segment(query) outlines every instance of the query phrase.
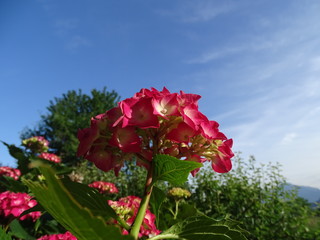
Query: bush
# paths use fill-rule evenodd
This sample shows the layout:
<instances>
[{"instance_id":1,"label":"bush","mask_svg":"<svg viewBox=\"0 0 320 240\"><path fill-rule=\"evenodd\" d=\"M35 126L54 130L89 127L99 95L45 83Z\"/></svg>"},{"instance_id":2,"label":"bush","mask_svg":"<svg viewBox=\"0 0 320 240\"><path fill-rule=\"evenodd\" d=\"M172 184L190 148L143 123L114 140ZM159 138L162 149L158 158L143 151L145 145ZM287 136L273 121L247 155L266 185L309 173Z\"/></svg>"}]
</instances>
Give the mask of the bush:
<instances>
[{"instance_id":1,"label":"bush","mask_svg":"<svg viewBox=\"0 0 320 240\"><path fill-rule=\"evenodd\" d=\"M195 204L197 208L212 218L218 218L222 216L228 216L233 219L240 221L245 229L251 233L250 239L268 240L275 239L309 239L316 239L316 237L307 227L309 219L312 214L312 210L306 200L298 197L295 190L288 191L284 189L286 182L280 171L280 166L271 164L266 165L262 164L258 167L254 157L250 157L249 161L245 162L238 154L233 160L233 170L226 174L219 174L213 173L207 168L203 171L198 173L197 177L192 180L191 185L191 189L193 193L191 199Z\"/></svg>"}]
</instances>

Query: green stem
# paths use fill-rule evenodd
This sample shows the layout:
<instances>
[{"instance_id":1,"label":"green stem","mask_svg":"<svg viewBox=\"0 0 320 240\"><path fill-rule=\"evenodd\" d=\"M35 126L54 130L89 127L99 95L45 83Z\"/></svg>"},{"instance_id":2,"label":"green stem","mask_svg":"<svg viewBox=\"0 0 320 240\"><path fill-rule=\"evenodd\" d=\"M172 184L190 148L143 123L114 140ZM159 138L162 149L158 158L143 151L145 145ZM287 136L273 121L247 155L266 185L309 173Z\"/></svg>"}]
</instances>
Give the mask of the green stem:
<instances>
[{"instance_id":1,"label":"green stem","mask_svg":"<svg viewBox=\"0 0 320 240\"><path fill-rule=\"evenodd\" d=\"M130 232L130 235L134 237L135 240L137 240L140 229L141 226L149 203L152 191L153 185L152 181L153 173L153 166L151 166L148 172L148 175L146 181L144 197L142 198L138 212L134 222L132 228Z\"/></svg>"},{"instance_id":2,"label":"green stem","mask_svg":"<svg viewBox=\"0 0 320 240\"><path fill-rule=\"evenodd\" d=\"M176 201L175 202L175 207L174 220L176 220L178 213L179 200L178 200Z\"/></svg>"},{"instance_id":3,"label":"green stem","mask_svg":"<svg viewBox=\"0 0 320 240\"><path fill-rule=\"evenodd\" d=\"M158 235L150 238L147 240L151 240L166 239L181 239L180 237L174 234L164 234L162 235Z\"/></svg>"}]
</instances>

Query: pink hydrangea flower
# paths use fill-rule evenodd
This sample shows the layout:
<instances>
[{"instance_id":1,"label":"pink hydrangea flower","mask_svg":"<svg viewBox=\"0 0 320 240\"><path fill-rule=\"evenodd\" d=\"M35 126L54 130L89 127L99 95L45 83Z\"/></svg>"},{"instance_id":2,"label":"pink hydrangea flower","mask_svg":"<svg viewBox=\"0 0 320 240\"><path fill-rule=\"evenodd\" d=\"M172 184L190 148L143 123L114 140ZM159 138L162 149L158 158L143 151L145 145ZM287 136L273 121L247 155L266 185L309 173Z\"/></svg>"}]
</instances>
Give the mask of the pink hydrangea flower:
<instances>
[{"instance_id":1,"label":"pink hydrangea flower","mask_svg":"<svg viewBox=\"0 0 320 240\"><path fill-rule=\"evenodd\" d=\"M35 136L30 138L29 138L22 141L22 145L23 145L27 148L36 153L39 153L48 151L49 147L49 143L44 137L40 136Z\"/></svg>"},{"instance_id":2,"label":"pink hydrangea flower","mask_svg":"<svg viewBox=\"0 0 320 240\"><path fill-rule=\"evenodd\" d=\"M0 167L0 177L1 175L10 177L16 180L18 180L21 175L21 174L20 170L15 168L7 167L3 166L5 167Z\"/></svg>"},{"instance_id":3,"label":"pink hydrangea flower","mask_svg":"<svg viewBox=\"0 0 320 240\"><path fill-rule=\"evenodd\" d=\"M0 193L0 215L5 216L3 217L8 217L12 216L21 219L19 220L32 219L30 220L35 221L41 216L41 212L38 211L29 213L21 217L19 217L23 212L37 205L37 201L30 198L32 198L32 197L26 193L16 193L8 191Z\"/></svg>"},{"instance_id":4,"label":"pink hydrangea flower","mask_svg":"<svg viewBox=\"0 0 320 240\"><path fill-rule=\"evenodd\" d=\"M115 184L109 182L99 181L95 181L88 185L88 186L98 189L100 193L110 193L112 194L117 193L119 192L116 186L115 185Z\"/></svg>"},{"instance_id":5,"label":"pink hydrangea flower","mask_svg":"<svg viewBox=\"0 0 320 240\"><path fill-rule=\"evenodd\" d=\"M59 234L47 235L41 237L36 240L77 240L77 238L71 234L71 233L67 231L67 232L63 234Z\"/></svg>"},{"instance_id":6,"label":"pink hydrangea flower","mask_svg":"<svg viewBox=\"0 0 320 240\"><path fill-rule=\"evenodd\" d=\"M59 163L61 162L61 158L56 155L52 153L48 153L45 152L41 153L38 157L55 163Z\"/></svg>"},{"instance_id":7,"label":"pink hydrangea flower","mask_svg":"<svg viewBox=\"0 0 320 240\"><path fill-rule=\"evenodd\" d=\"M224 134L219 131L219 124L209 119L199 111L198 106L199 95L193 94L187 94L181 91L178 93L172 93L164 87L162 91L152 88L150 89L142 89L131 98L128 98L120 102L117 107L110 110L91 119L91 126L85 129L79 130L78 135L80 142L78 149L77 155L82 156L92 162L99 168L104 171L114 170L116 175L121 168L126 160L131 160L134 155L136 157L138 165L148 168L155 154L168 154L182 160L202 162L210 161L214 171L221 173L230 171L232 167L231 159L234 155L231 149L232 145L232 139L228 139ZM197 169L192 172L193 176L200 169Z\"/></svg>"},{"instance_id":8,"label":"pink hydrangea flower","mask_svg":"<svg viewBox=\"0 0 320 240\"><path fill-rule=\"evenodd\" d=\"M127 224L131 226L134 222L136 215L137 215L141 200L139 197L133 196L126 196L128 197L121 198L117 201L108 200L109 205L113 208L120 217L127 222ZM160 234L160 230L157 229L155 225L155 215L151 213L149 209L147 209L146 212L143 222L140 228L139 235L140 239L142 236L151 237ZM124 234L128 234L128 233L124 228L122 232Z\"/></svg>"}]
</instances>

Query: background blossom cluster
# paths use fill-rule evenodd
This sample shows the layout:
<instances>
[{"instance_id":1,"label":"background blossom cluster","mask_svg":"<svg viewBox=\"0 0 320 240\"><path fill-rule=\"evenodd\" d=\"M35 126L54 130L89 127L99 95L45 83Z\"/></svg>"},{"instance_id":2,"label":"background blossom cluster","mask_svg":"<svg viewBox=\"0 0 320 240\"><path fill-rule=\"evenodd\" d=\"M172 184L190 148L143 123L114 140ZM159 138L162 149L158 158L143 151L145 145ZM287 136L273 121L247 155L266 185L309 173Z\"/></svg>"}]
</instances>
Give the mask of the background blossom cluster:
<instances>
[{"instance_id":1,"label":"background blossom cluster","mask_svg":"<svg viewBox=\"0 0 320 240\"><path fill-rule=\"evenodd\" d=\"M22 145L23 145L27 148L31 150L32 152L36 153L47 152L49 148L49 141L47 141L44 137L40 136L35 136L30 138L22 140Z\"/></svg>"},{"instance_id":2,"label":"background blossom cluster","mask_svg":"<svg viewBox=\"0 0 320 240\"><path fill-rule=\"evenodd\" d=\"M224 134L219 131L217 122L210 120L198 110L198 101L201 96L194 94L187 94L181 91L180 94L169 92L165 87L161 92L153 88L151 90L147 89L142 89L131 98L126 99L122 101L115 107L110 110L91 119L91 124L89 128L79 130L78 135L80 142L77 154L93 162L96 166L104 171L108 171L112 169L117 173L123 165L124 161L132 159L132 155L136 156L138 160L137 163L148 168L152 159L155 154L167 154L183 160L202 162L210 161L214 170L221 173L227 172L232 168L231 159L234 155L231 149L232 145L232 139L228 139ZM197 169L192 172L194 174L199 170Z\"/></svg>"},{"instance_id":3,"label":"background blossom cluster","mask_svg":"<svg viewBox=\"0 0 320 240\"><path fill-rule=\"evenodd\" d=\"M77 238L71 234L71 233L67 231L67 232L62 234L58 234L46 235L39 238L36 240L77 240Z\"/></svg>"},{"instance_id":4,"label":"background blossom cluster","mask_svg":"<svg viewBox=\"0 0 320 240\"><path fill-rule=\"evenodd\" d=\"M121 198L117 201L108 200L109 205L113 208L120 217L127 222L127 224L131 226L134 222L136 215L137 215L141 200L139 197L133 196L129 196ZM155 215L151 213L149 209L147 209L146 212L144 219L139 232L139 237L145 236L149 237L157 235L161 232L156 228L155 223ZM127 230L123 230L123 234L128 234Z\"/></svg>"},{"instance_id":5,"label":"background blossom cluster","mask_svg":"<svg viewBox=\"0 0 320 240\"><path fill-rule=\"evenodd\" d=\"M88 186L98 189L100 193L109 193L114 194L119 192L116 186L115 185L115 184L109 182L99 181L95 181L88 185Z\"/></svg>"},{"instance_id":6,"label":"background blossom cluster","mask_svg":"<svg viewBox=\"0 0 320 240\"><path fill-rule=\"evenodd\" d=\"M59 163L61 162L61 158L55 154L51 153L44 152L38 155L39 158L47 160L55 163Z\"/></svg>"},{"instance_id":7,"label":"background blossom cluster","mask_svg":"<svg viewBox=\"0 0 320 240\"><path fill-rule=\"evenodd\" d=\"M37 211L29 213L21 217L20 216L23 212L37 205L37 201L30 198L32 198L32 197L26 193L16 193L8 191L7 191L5 192L0 193L0 216L9 217L13 217L11 216L21 219L19 220L32 219L32 221L34 221L40 217L41 213L41 212Z\"/></svg>"},{"instance_id":8,"label":"background blossom cluster","mask_svg":"<svg viewBox=\"0 0 320 240\"><path fill-rule=\"evenodd\" d=\"M14 180L18 180L21 175L21 173L19 169L3 166L1 167L0 168L0 176L5 176L13 178Z\"/></svg>"},{"instance_id":9,"label":"background blossom cluster","mask_svg":"<svg viewBox=\"0 0 320 240\"><path fill-rule=\"evenodd\" d=\"M168 192L168 196L178 200L181 199L185 198L185 199L190 197L191 195L191 194L188 190L177 187L175 187L171 189Z\"/></svg>"}]
</instances>

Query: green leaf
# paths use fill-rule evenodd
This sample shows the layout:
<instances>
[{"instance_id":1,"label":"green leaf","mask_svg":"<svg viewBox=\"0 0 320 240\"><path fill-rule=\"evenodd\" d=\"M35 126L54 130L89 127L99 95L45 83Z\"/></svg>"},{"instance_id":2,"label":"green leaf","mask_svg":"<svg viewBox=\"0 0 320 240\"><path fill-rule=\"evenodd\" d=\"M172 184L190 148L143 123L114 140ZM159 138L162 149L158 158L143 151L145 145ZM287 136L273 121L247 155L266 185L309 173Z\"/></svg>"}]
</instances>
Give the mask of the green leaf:
<instances>
[{"instance_id":1,"label":"green leaf","mask_svg":"<svg viewBox=\"0 0 320 240\"><path fill-rule=\"evenodd\" d=\"M101 214L97 214L97 209L103 206L100 205L92 210L91 208L93 205L89 204L90 200L95 204L100 201L95 199L96 195L92 191L86 192L86 189L67 182L68 187L65 186L62 181L57 178L53 170L50 166L39 163L40 164L38 168L45 178L45 183L42 183L29 180L22 180L29 188L43 207L62 225L79 239L84 240L101 240L105 239L116 240L129 240L133 237L121 235L120 230L117 226L109 225L107 224L107 220L113 216L108 216L107 207L101 209ZM68 189L69 186L77 188L72 193L79 191L75 197Z\"/></svg>"},{"instance_id":2,"label":"green leaf","mask_svg":"<svg viewBox=\"0 0 320 240\"><path fill-rule=\"evenodd\" d=\"M45 210L39 202L38 204L31 208L30 208L23 212L22 213L20 216L21 217L32 212L41 211L39 212L44 212Z\"/></svg>"},{"instance_id":3,"label":"green leaf","mask_svg":"<svg viewBox=\"0 0 320 240\"><path fill-rule=\"evenodd\" d=\"M199 168L203 166L201 163L191 161L181 160L178 159L171 156L165 155L158 155L153 159L154 163L154 182L161 180L167 181L174 185L178 185L182 184L187 181L188 176L191 171L195 169Z\"/></svg>"},{"instance_id":4,"label":"green leaf","mask_svg":"<svg viewBox=\"0 0 320 240\"><path fill-rule=\"evenodd\" d=\"M107 199L102 195L95 189L86 185L75 182L72 182L71 180L64 178L66 179L62 179L62 183L74 198L84 207L88 208L92 212L94 216L100 216L106 219L111 218L109 217L115 218L119 217L118 216L114 210L107 203Z\"/></svg>"},{"instance_id":5,"label":"green leaf","mask_svg":"<svg viewBox=\"0 0 320 240\"><path fill-rule=\"evenodd\" d=\"M29 235L25 229L21 226L20 222L16 219L14 219L10 224L11 234L20 239L27 240L34 240L37 239Z\"/></svg>"},{"instance_id":6,"label":"green leaf","mask_svg":"<svg viewBox=\"0 0 320 240\"><path fill-rule=\"evenodd\" d=\"M12 192L26 192L27 189L26 186L21 183L21 182L14 179L10 177L6 176L0 176L0 184L6 188L6 190L8 190Z\"/></svg>"},{"instance_id":7,"label":"green leaf","mask_svg":"<svg viewBox=\"0 0 320 240\"><path fill-rule=\"evenodd\" d=\"M166 198L166 194L160 189L154 186L153 189L150 199L150 201L149 203L151 207L153 213L155 214L156 218L156 222L157 228L159 225L159 215L161 206L163 202Z\"/></svg>"},{"instance_id":8,"label":"green leaf","mask_svg":"<svg viewBox=\"0 0 320 240\"><path fill-rule=\"evenodd\" d=\"M179 210L177 218L180 219L185 219L189 217L201 215L199 214L204 215L198 211L195 207L194 205L186 203L181 203L179 206Z\"/></svg>"},{"instance_id":9,"label":"green leaf","mask_svg":"<svg viewBox=\"0 0 320 240\"><path fill-rule=\"evenodd\" d=\"M18 160L17 163L19 170L20 170L22 175L23 175L29 172L30 170L28 166L29 162L29 160L27 156L24 153L22 149L17 147L14 145L10 145L2 141L1 141L8 149L9 152L12 157Z\"/></svg>"},{"instance_id":10,"label":"green leaf","mask_svg":"<svg viewBox=\"0 0 320 240\"><path fill-rule=\"evenodd\" d=\"M227 223L227 220L222 221L218 221L205 216L199 216L197 217L192 217L185 220L174 225L170 228L159 235L151 238L148 240L165 239L170 239L193 240L247 240L240 230L230 228Z\"/></svg>"},{"instance_id":11,"label":"green leaf","mask_svg":"<svg viewBox=\"0 0 320 240\"><path fill-rule=\"evenodd\" d=\"M3 240L12 240L12 236L11 238L12 234L10 233L6 233L6 232L1 226L0 229L0 239Z\"/></svg>"}]
</instances>

